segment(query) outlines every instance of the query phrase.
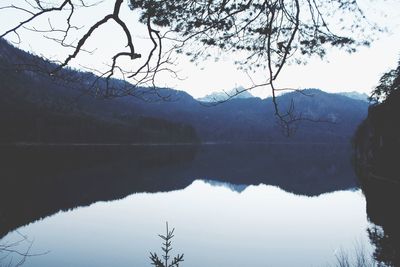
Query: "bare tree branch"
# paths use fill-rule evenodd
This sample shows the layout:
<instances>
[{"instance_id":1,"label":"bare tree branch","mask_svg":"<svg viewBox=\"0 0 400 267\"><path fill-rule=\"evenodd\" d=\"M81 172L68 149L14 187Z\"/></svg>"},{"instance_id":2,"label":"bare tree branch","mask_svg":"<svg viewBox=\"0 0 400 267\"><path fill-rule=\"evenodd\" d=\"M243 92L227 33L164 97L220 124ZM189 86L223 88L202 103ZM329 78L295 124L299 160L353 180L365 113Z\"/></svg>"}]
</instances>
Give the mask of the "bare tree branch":
<instances>
[{"instance_id":1,"label":"bare tree branch","mask_svg":"<svg viewBox=\"0 0 400 267\"><path fill-rule=\"evenodd\" d=\"M185 53L194 61L210 57L213 52L224 53L235 58L239 68L246 71L265 70L265 81L251 86L247 90L259 87L270 88L275 115L287 129L297 121L307 119L295 114L293 107L282 111L277 100L277 93L284 90L276 87L276 82L286 64L303 62L306 58L315 55L323 57L329 47L337 47L352 53L358 46L367 45L375 38L375 33L383 30L368 21L356 1L350 0L252 0L242 1L218 0L214 1L202 0L182 0L170 1L148 0L125 0L131 9L140 12L140 20L147 28L147 37L150 44L147 52L138 52L131 25L120 16L124 0L114 0L112 9L102 18L89 24L88 29L75 25L75 15L77 8L89 8L99 3L89 4L82 0L65 0L58 4L37 0L33 2L24 0L25 5L16 4L0 6L0 11L13 9L28 16L1 34L0 39L15 33L18 42L24 41L19 31L24 30L45 34L45 38L55 41L63 47L73 50L64 58L56 61L52 69L43 66L37 69L54 77L72 81L62 70L67 68L82 51L90 52L85 46L94 33L110 22L115 22L126 40L126 46L111 57L106 70L97 70L97 67L89 67L88 71L96 69L99 78L92 79L87 89L87 93L95 96L116 97L131 95L141 95L140 86L151 86L150 91L163 99L169 98L157 93L157 75L161 72L170 72L177 75L172 68L172 55ZM49 15L61 11L66 12L64 27L59 28L52 25ZM336 34L332 26L335 16L345 14L349 18L339 26L345 30ZM47 16L48 29L41 29L31 24L37 18ZM130 58L129 68L121 66L122 58ZM130 84L117 82L116 78L126 79ZM75 34L80 36L74 41L70 41ZM227 96L228 100L241 92L237 91L233 96ZM49 35L56 32L56 37Z\"/></svg>"}]
</instances>

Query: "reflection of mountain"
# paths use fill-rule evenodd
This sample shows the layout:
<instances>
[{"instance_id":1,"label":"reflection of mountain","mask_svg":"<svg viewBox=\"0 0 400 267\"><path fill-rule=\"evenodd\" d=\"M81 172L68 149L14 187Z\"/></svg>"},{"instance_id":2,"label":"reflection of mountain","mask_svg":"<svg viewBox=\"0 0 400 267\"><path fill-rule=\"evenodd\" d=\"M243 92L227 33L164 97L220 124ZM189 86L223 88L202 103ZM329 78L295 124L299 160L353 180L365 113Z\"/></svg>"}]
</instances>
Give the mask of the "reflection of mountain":
<instances>
[{"instance_id":1,"label":"reflection of mountain","mask_svg":"<svg viewBox=\"0 0 400 267\"><path fill-rule=\"evenodd\" d=\"M89 205L97 201L103 201L119 199L135 192L167 190L172 190L181 186L177 180L178 177L163 175L169 171L173 171L176 167L180 168L193 158L196 147L179 146L172 149L168 146L127 147L123 146L90 147L82 146L50 146L46 147L34 146L32 147L2 147L0 158L0 176L2 177L0 191L0 236L9 230L16 227L55 213L60 210L66 210L81 206Z\"/></svg>"},{"instance_id":2,"label":"reflection of mountain","mask_svg":"<svg viewBox=\"0 0 400 267\"><path fill-rule=\"evenodd\" d=\"M317 195L328 192L356 187L354 176L349 161L350 154L348 146L330 145L287 145L250 144L246 145L160 146L94 146L90 147L80 146L62 146L2 147L0 155L0 176L2 177L0 191L0 236L10 230L61 210L71 209L78 206L85 206L98 201L119 199L136 192L148 192L169 191L183 188L192 183L194 179L210 179L240 185L260 184L275 185L287 191L304 195ZM241 186L234 189L241 190Z\"/></svg>"},{"instance_id":3,"label":"reflection of mountain","mask_svg":"<svg viewBox=\"0 0 400 267\"><path fill-rule=\"evenodd\" d=\"M233 191L233 192L237 192L240 193L246 189L247 185L241 185L233 184L225 182L223 182L215 180L201 180L205 183L216 187L224 187L229 189Z\"/></svg>"},{"instance_id":4,"label":"reflection of mountain","mask_svg":"<svg viewBox=\"0 0 400 267\"><path fill-rule=\"evenodd\" d=\"M34 251L52 250L47 256L29 258L29 267L60 266L67 265L77 267L94 266L98 267L119 266L150 266L147 255L149 250L159 248L159 241L155 234L163 230L165 219L177 230L174 240L174 251L182 252L190 256L184 266L199 267L249 266L254 267L277 266L285 267L326 266L328 262L335 262L334 249L352 252L355 239L365 246L365 252L371 251L365 229L368 224L365 209L365 200L359 191L339 191L323 194L316 197L301 196L286 192L275 186L261 184L249 186L239 194L228 188L220 186L213 186L201 180L196 180L181 189L168 192L134 194L120 200L107 203L101 202L92 205L65 212L60 212L50 217L23 227L19 231L35 238ZM2 241L15 240L17 234L15 232Z\"/></svg>"}]
</instances>

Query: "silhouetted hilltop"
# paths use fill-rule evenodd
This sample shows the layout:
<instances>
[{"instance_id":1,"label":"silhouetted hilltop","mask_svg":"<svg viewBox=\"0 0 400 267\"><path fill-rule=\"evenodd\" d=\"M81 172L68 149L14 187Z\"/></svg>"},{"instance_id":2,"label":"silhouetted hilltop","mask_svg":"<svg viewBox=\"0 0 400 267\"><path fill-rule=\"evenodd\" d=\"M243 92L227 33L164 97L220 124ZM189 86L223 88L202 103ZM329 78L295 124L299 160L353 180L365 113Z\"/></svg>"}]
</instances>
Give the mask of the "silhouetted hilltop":
<instances>
[{"instance_id":1,"label":"silhouetted hilltop","mask_svg":"<svg viewBox=\"0 0 400 267\"><path fill-rule=\"evenodd\" d=\"M324 121L315 123L307 120L292 124L297 133L288 139L284 134L276 119L271 98L264 99L256 98L234 99L215 106L206 106L184 92L166 88L137 88L136 93L146 100L129 96L111 99L97 98L83 94L86 85L97 78L94 74L67 69L63 70L70 82L57 81L50 77L39 72L27 71L15 72L10 64L23 61L35 62L35 66L51 69L52 64L13 47L3 40L0 40L0 65L3 70L0 76L1 106L2 110L1 121L3 125L8 125L7 130L1 133L2 142L20 141L83 142L157 142L191 142L197 140L196 133L202 141L219 142L282 142L286 143L347 142L355 131L356 127L366 115L368 104L339 94L329 94L317 89L304 90L304 94L293 92L278 96L278 104L283 113L294 103L294 113L308 119ZM126 83L115 79L114 83ZM81 83L74 82L74 77ZM168 100L161 100L160 95Z\"/></svg>"},{"instance_id":2,"label":"silhouetted hilltop","mask_svg":"<svg viewBox=\"0 0 400 267\"><path fill-rule=\"evenodd\" d=\"M233 98L233 99L238 98L254 98L254 97L250 92L245 90L245 88L241 87L237 87L226 92L222 91L220 91L214 92L203 97L196 99L203 102L214 102L225 101L230 99Z\"/></svg>"},{"instance_id":3,"label":"silhouetted hilltop","mask_svg":"<svg viewBox=\"0 0 400 267\"><path fill-rule=\"evenodd\" d=\"M353 92L343 92L338 94L340 94L348 97L351 98L358 100L369 102L368 97L368 95L364 93L359 93L355 91L351 91Z\"/></svg>"},{"instance_id":4,"label":"silhouetted hilltop","mask_svg":"<svg viewBox=\"0 0 400 267\"><path fill-rule=\"evenodd\" d=\"M82 95L85 85L66 80L58 81L36 69L35 71L25 70L18 70L12 63L19 62L32 63L33 68L51 69L55 65L23 51L16 49L3 40L0 40L0 91L1 95L0 102L0 122L3 127L0 136L0 143L28 142L33 143L146 143L150 142L163 143L189 142L194 143L198 142L198 138L193 127L183 123L171 122L165 119L148 116L135 111L130 104L119 107L121 101L114 102L106 99L96 99L90 96ZM96 77L92 74L79 72L71 70L63 70L69 79L76 78L88 83Z\"/></svg>"},{"instance_id":5,"label":"silhouetted hilltop","mask_svg":"<svg viewBox=\"0 0 400 267\"><path fill-rule=\"evenodd\" d=\"M255 142L347 142L353 134L357 126L366 115L368 106L365 102L352 99L341 95L329 94L319 90L304 90L305 95L294 92L278 96L278 102L282 111L287 110L293 101L296 114L300 114L305 118L328 121L318 123L307 121L300 121L293 126L297 129L296 134L288 138L283 133L274 116L272 99L268 98L263 100L258 98L235 99L213 106L205 106L200 103L196 103L193 99L180 99L171 102L143 103L131 98L123 101L130 101L144 113L153 116L160 116L165 119L192 124L203 141Z\"/></svg>"}]
</instances>

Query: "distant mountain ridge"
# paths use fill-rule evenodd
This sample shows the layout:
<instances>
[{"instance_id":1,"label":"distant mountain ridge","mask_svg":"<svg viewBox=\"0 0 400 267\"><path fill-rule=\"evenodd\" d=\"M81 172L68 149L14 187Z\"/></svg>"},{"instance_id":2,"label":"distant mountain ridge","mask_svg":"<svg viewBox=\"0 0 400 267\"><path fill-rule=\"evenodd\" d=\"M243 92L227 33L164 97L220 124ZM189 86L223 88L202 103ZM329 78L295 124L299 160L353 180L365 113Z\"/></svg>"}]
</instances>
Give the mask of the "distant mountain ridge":
<instances>
[{"instance_id":1,"label":"distant mountain ridge","mask_svg":"<svg viewBox=\"0 0 400 267\"><path fill-rule=\"evenodd\" d=\"M369 102L368 98L369 96L365 93L361 93L354 91L350 92L342 92L338 94L340 94L356 100L360 100L364 101Z\"/></svg>"},{"instance_id":2,"label":"distant mountain ridge","mask_svg":"<svg viewBox=\"0 0 400 267\"><path fill-rule=\"evenodd\" d=\"M73 140L103 142L111 141L136 142L194 142L199 139L204 142L278 142L289 143L348 142L353 134L357 126L367 115L368 103L337 94L331 94L315 89L304 90L304 94L293 92L278 96L279 108L284 111L294 104L296 114L313 119L323 118L330 123L316 123L308 121L297 122L294 126L297 130L295 135L290 138L284 136L274 114L274 108L271 98L263 99L253 97L249 98L234 98L224 103L209 107L203 105L185 92L159 87L157 94L147 96L152 101L146 101L133 97L126 97L111 99L96 98L82 94L81 88L67 84L56 84L50 77L27 71L17 72L7 70L7 63L22 57L30 59L34 56L13 47L0 39L0 67L6 70L0 74L1 109L2 108L1 118L3 125L8 125L7 130L0 133L0 142L28 139L37 140L41 128L44 124L52 128L46 132L48 138L56 142ZM77 77L84 77L88 82L96 77L93 74L67 70ZM158 95L168 96L169 101L161 101ZM146 92L153 92L153 89L137 88ZM42 64L47 64L36 58Z\"/></svg>"},{"instance_id":3,"label":"distant mountain ridge","mask_svg":"<svg viewBox=\"0 0 400 267\"><path fill-rule=\"evenodd\" d=\"M225 92L224 91L220 92L220 91L212 93L200 98L197 98L198 101L207 102L219 102L228 100L233 99L241 98L242 99L248 98L252 98L256 97L252 95L249 91L242 87L238 87Z\"/></svg>"}]
</instances>

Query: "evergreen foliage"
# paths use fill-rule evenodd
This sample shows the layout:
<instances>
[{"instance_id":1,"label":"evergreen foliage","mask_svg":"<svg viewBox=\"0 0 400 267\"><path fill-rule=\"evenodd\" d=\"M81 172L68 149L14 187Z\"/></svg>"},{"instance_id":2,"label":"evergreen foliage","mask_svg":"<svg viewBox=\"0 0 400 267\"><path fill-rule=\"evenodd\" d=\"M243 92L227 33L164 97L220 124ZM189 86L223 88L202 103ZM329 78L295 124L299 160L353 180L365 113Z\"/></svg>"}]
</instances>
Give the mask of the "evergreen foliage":
<instances>
[{"instance_id":1,"label":"evergreen foliage","mask_svg":"<svg viewBox=\"0 0 400 267\"><path fill-rule=\"evenodd\" d=\"M395 91L400 89L400 60L399 60L397 68L391 70L385 73L380 79L379 84L372 92L369 98L369 100L374 102L377 103L385 101L389 96L391 94Z\"/></svg>"},{"instance_id":2,"label":"evergreen foliage","mask_svg":"<svg viewBox=\"0 0 400 267\"><path fill-rule=\"evenodd\" d=\"M168 226L168 222L166 222L166 235L161 235L160 233L159 237L163 240L163 245L161 248L164 254L161 258L155 252L153 253L150 252L150 256L151 264L155 266L156 267L179 267L179 264L184 261L183 256L184 258L184 254L177 254L177 256L173 257L172 261L169 262L170 258L171 257L169 253L171 252L172 248L172 241L171 241L174 236L174 230L176 229L169 230Z\"/></svg>"}]
</instances>

